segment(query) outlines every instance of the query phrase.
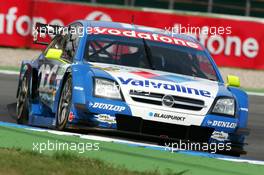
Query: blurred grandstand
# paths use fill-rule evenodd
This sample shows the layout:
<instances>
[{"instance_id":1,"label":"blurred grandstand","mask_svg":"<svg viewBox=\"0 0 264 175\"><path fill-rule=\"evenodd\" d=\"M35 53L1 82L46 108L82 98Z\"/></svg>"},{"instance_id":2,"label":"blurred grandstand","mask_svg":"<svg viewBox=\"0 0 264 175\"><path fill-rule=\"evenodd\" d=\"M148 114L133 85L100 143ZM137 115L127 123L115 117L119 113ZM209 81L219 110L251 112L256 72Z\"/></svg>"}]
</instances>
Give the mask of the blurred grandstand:
<instances>
[{"instance_id":1,"label":"blurred grandstand","mask_svg":"<svg viewBox=\"0 0 264 175\"><path fill-rule=\"evenodd\" d=\"M264 17L264 0L110 0L112 1L106 0L63 0L66 1L72 1L96 3L105 4L122 5L134 7L143 7L160 8L165 9L190 11L203 12L214 13L227 14L245 16L260 17Z\"/></svg>"}]
</instances>

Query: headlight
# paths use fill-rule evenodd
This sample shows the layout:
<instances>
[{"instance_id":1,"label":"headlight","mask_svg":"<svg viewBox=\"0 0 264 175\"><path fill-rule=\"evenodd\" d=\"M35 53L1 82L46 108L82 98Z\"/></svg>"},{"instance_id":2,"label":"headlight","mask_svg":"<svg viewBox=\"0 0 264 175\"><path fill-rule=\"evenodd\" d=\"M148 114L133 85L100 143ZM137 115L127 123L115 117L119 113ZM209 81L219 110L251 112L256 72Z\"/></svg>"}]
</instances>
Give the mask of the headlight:
<instances>
[{"instance_id":1,"label":"headlight","mask_svg":"<svg viewBox=\"0 0 264 175\"><path fill-rule=\"evenodd\" d=\"M95 96L100 97L114 99L122 99L119 86L117 83L111 80L103 79L99 78L95 78L95 82L94 93Z\"/></svg>"},{"instance_id":2,"label":"headlight","mask_svg":"<svg viewBox=\"0 0 264 175\"><path fill-rule=\"evenodd\" d=\"M214 113L233 116L235 115L235 100L232 98L221 98L217 100L214 107L212 111Z\"/></svg>"}]
</instances>

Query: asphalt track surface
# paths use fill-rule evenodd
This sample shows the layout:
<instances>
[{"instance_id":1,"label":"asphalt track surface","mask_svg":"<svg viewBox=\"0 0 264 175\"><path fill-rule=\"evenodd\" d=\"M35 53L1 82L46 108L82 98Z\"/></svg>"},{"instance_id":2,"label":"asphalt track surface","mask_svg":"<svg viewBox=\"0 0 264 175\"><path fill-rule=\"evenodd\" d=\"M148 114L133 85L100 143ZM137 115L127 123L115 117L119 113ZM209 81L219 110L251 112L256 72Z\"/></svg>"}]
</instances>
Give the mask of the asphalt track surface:
<instances>
[{"instance_id":1,"label":"asphalt track surface","mask_svg":"<svg viewBox=\"0 0 264 175\"><path fill-rule=\"evenodd\" d=\"M260 160L264 160L264 96L260 96L250 95L249 100L250 107L249 108L249 120L248 127L252 130L246 141L249 144L246 147L247 155L242 156L251 159ZM0 121L9 122L15 123L16 121L14 115L9 111L14 111L16 99L15 95L16 95L18 75L14 75L0 74L0 89L1 87L0 94Z\"/></svg>"}]
</instances>

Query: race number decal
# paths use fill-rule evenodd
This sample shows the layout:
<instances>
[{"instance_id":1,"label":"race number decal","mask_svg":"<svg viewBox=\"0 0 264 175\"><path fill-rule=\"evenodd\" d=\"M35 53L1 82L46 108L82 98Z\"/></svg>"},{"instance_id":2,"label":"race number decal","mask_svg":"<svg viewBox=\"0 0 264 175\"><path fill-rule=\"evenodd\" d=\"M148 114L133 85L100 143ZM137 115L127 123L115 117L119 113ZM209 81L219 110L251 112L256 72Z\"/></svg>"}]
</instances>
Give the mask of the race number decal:
<instances>
[{"instance_id":1,"label":"race number decal","mask_svg":"<svg viewBox=\"0 0 264 175\"><path fill-rule=\"evenodd\" d=\"M58 65L56 65L51 68L51 66L47 64L47 65L44 64L40 67L38 75L39 77L41 73L39 88L39 91L44 91L48 92L54 90L54 87L55 89L56 85L55 83L55 88L54 86L54 80L56 80L56 77L51 83L51 78L55 76L56 76L57 71L58 69Z\"/></svg>"}]
</instances>

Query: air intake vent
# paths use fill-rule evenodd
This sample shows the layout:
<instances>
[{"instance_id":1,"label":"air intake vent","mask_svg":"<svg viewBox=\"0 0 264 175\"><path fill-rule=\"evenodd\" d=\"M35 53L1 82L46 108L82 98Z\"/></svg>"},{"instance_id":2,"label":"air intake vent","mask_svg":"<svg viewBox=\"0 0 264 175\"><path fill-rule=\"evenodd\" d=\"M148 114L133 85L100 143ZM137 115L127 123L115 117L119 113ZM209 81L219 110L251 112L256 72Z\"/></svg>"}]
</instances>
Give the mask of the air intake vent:
<instances>
[{"instance_id":1,"label":"air intake vent","mask_svg":"<svg viewBox=\"0 0 264 175\"><path fill-rule=\"evenodd\" d=\"M130 90L130 96L133 100L138 102L161 106L165 104L163 104L163 99L165 95L165 94L154 93L139 91ZM204 105L204 101L200 100L182 97L176 96L171 96L172 100L173 98L173 103L171 106L172 108L176 108L190 110L198 111L204 109L202 108L207 107Z\"/></svg>"}]
</instances>

